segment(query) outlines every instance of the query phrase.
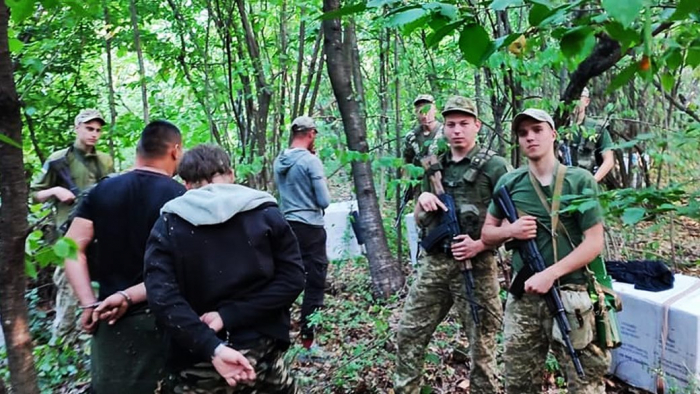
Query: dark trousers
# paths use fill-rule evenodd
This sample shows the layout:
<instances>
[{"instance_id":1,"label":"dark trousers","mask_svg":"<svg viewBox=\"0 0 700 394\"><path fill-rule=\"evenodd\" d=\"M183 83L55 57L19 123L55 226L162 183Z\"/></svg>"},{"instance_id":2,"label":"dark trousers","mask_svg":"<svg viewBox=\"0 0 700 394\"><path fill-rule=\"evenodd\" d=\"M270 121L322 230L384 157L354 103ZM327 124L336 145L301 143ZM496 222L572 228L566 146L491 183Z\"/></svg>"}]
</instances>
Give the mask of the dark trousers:
<instances>
[{"instance_id":1,"label":"dark trousers","mask_svg":"<svg viewBox=\"0 0 700 394\"><path fill-rule=\"evenodd\" d=\"M99 394L150 394L155 391L158 381L164 377L166 347L161 330L157 329L155 318L151 313L139 312L122 316L114 325L109 325L105 322L100 322L92 338L91 345L91 359L92 393Z\"/></svg>"},{"instance_id":2,"label":"dark trousers","mask_svg":"<svg viewBox=\"0 0 700 394\"><path fill-rule=\"evenodd\" d=\"M297 238L306 274L306 281L301 311L301 333L302 337L313 338L313 328L308 326L308 316L318 309L323 306L325 283L327 274L328 262L326 251L326 230L321 226L316 226L294 221L289 222Z\"/></svg>"}]
</instances>

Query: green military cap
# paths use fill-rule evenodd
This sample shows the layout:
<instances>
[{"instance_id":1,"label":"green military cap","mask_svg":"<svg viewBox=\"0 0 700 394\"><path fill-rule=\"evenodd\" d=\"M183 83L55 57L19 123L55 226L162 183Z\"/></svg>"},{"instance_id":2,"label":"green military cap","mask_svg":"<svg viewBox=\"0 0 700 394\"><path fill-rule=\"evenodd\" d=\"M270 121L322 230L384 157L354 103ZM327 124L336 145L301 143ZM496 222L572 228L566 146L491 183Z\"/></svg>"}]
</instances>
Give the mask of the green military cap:
<instances>
[{"instance_id":1,"label":"green military cap","mask_svg":"<svg viewBox=\"0 0 700 394\"><path fill-rule=\"evenodd\" d=\"M299 116L293 120L292 125L292 131L302 131L306 130L317 129L316 123L315 123L314 119L308 116Z\"/></svg>"},{"instance_id":2,"label":"green military cap","mask_svg":"<svg viewBox=\"0 0 700 394\"><path fill-rule=\"evenodd\" d=\"M81 123L86 123L95 120L101 121L102 125L107 124L100 112L94 109L85 109L78 114L75 118L75 126L77 126Z\"/></svg>"},{"instance_id":3,"label":"green military cap","mask_svg":"<svg viewBox=\"0 0 700 394\"><path fill-rule=\"evenodd\" d=\"M434 103L435 101L434 97L432 95L428 94L420 94L414 99L413 104L415 106L422 103Z\"/></svg>"},{"instance_id":4,"label":"green military cap","mask_svg":"<svg viewBox=\"0 0 700 394\"><path fill-rule=\"evenodd\" d=\"M512 123L511 130L515 132L522 121L528 118L536 120L540 122L545 122L549 124L554 131L555 129L554 120L548 113L543 110L539 109L530 108L522 112L515 116Z\"/></svg>"},{"instance_id":5,"label":"green military cap","mask_svg":"<svg viewBox=\"0 0 700 394\"><path fill-rule=\"evenodd\" d=\"M473 116L478 119L478 113L476 107L472 101L462 96L451 96L447 101L444 106L442 113L443 117L452 112L458 112Z\"/></svg>"}]
</instances>

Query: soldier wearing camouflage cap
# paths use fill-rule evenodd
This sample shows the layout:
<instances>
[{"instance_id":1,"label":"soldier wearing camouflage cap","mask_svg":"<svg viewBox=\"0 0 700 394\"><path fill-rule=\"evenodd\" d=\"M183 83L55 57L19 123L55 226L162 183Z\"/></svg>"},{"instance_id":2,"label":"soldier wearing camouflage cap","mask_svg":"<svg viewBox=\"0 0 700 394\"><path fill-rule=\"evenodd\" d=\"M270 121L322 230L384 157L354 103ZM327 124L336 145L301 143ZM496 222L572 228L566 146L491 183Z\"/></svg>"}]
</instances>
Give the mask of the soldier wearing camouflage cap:
<instances>
[{"instance_id":1,"label":"soldier wearing camouflage cap","mask_svg":"<svg viewBox=\"0 0 700 394\"><path fill-rule=\"evenodd\" d=\"M480 147L477 142L477 135L481 128L476 108L470 100L461 96L452 96L445 104L442 114L444 118L444 135L449 145L449 151L439 157L435 170L441 172L442 189L454 198L461 234L439 246L452 245L447 250L442 247L425 250L418 267L418 275L409 291L400 321L397 336L397 364L394 380L394 389L397 394L405 393L416 394L421 392L421 372L426 348L436 328L443 320L452 306L458 310L459 320L469 337L471 353L470 392L474 394L491 394L499 392L496 361L496 335L500 328L502 312L497 275L497 266L492 249L480 241L480 232L495 183L510 170L506 160L488 149ZM425 191L419 196L414 213L424 239L437 227L446 208L434 192ZM466 261L471 261L474 283L473 299L468 300L461 270ZM470 314L471 302L477 306L478 324ZM426 184L423 190L430 190Z\"/></svg>"},{"instance_id":2,"label":"soldier wearing camouflage cap","mask_svg":"<svg viewBox=\"0 0 700 394\"><path fill-rule=\"evenodd\" d=\"M70 147L52 153L44 163L40 177L33 183L31 189L33 198L38 202L52 201L56 211L54 220L56 229L60 228L66 221L72 208L76 203L79 193L94 184L102 177L114 172L113 161L108 154L97 151L95 147L102 133L102 128L106 123L100 112L94 109L85 109L76 116L74 121L75 141ZM77 301L65 277L63 267L57 267L54 276L54 281L57 287L56 311L52 334L53 339L63 338L64 342L72 341L77 336L76 323Z\"/></svg>"},{"instance_id":3,"label":"soldier wearing camouflage cap","mask_svg":"<svg viewBox=\"0 0 700 394\"><path fill-rule=\"evenodd\" d=\"M420 160L427 155L437 153L439 140L442 138L442 125L435 117L437 111L434 97L429 94L420 94L414 99L413 104L418 123L410 133L406 135L404 142L403 156L405 163L420 166Z\"/></svg>"}]
</instances>

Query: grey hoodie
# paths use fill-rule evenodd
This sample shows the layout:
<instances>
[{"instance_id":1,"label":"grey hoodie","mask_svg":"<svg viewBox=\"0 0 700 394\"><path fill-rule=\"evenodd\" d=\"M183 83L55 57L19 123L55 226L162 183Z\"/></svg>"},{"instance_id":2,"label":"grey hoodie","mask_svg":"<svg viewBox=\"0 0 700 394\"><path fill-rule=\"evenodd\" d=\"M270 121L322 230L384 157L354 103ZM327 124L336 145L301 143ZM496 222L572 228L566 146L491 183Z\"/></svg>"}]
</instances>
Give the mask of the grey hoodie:
<instances>
[{"instance_id":1,"label":"grey hoodie","mask_svg":"<svg viewBox=\"0 0 700 394\"><path fill-rule=\"evenodd\" d=\"M330 195L325 178L321 161L307 150L300 148L290 148L279 154L274 163L274 178L280 193L281 209L287 220L305 223L312 225L324 226L323 211L330 203Z\"/></svg>"},{"instance_id":2,"label":"grey hoodie","mask_svg":"<svg viewBox=\"0 0 700 394\"><path fill-rule=\"evenodd\" d=\"M220 224L225 222L238 213L248 211L268 202L276 203L276 199L267 193L236 184L213 183L200 188L189 190L185 194L170 201L162 207L161 213L173 213L195 226Z\"/></svg>"}]
</instances>

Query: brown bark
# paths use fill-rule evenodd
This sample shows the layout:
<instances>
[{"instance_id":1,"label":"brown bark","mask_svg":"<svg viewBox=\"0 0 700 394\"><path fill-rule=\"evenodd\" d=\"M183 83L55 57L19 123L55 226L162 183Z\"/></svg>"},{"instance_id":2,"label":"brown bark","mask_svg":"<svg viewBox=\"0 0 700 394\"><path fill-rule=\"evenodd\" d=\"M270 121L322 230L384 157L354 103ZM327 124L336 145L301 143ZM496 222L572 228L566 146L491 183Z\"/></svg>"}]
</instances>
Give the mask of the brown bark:
<instances>
[{"instance_id":1,"label":"brown bark","mask_svg":"<svg viewBox=\"0 0 700 394\"><path fill-rule=\"evenodd\" d=\"M371 163L367 161L353 161L352 166L353 178L360 214L360 222L365 232L370 272L375 297L387 298L396 292L403 286L404 276L398 261L394 259L389 250L374 186ZM357 152L368 153L365 119L361 116L361 109L351 84L352 71L344 60L344 51L351 48L344 48L340 20L336 18L323 21L325 51L328 74L342 118L349 149ZM340 5L339 0L324 0L323 11L327 12L338 9Z\"/></svg>"},{"instance_id":2,"label":"brown bark","mask_svg":"<svg viewBox=\"0 0 700 394\"><path fill-rule=\"evenodd\" d=\"M401 86L399 76L399 33L397 30L394 35L393 48L394 93L394 101L395 141L395 156L398 158L402 157L401 151L402 147L402 140L401 136L402 132L401 113L400 109L401 101ZM403 261L402 257L403 235L403 226L399 225L397 229L397 259L401 265ZM397 184L395 192L395 207L398 214L402 202L401 189L400 184ZM397 167L395 175L396 179L401 179L402 169Z\"/></svg>"},{"instance_id":3,"label":"brown bark","mask_svg":"<svg viewBox=\"0 0 700 394\"><path fill-rule=\"evenodd\" d=\"M27 206L28 192L25 184L22 149L0 140L0 231L0 307L1 323L6 341L11 388L14 392L26 394L39 393L32 351L32 339L30 335L27 306L24 297L26 281L25 274L24 248L28 225L27 220L28 210ZM20 105L13 77L13 69L8 42L8 30L9 10L3 0L0 4L0 135L16 142L20 147L22 139L21 133L22 127Z\"/></svg>"},{"instance_id":4,"label":"brown bark","mask_svg":"<svg viewBox=\"0 0 700 394\"><path fill-rule=\"evenodd\" d=\"M129 6L131 23L133 31L135 49L137 53L139 68L141 90L144 122L148 124L150 117L149 112L148 97L146 81L146 74L142 48L141 49L140 30L138 24L138 15L135 0L130 0Z\"/></svg>"},{"instance_id":5,"label":"brown bark","mask_svg":"<svg viewBox=\"0 0 700 394\"><path fill-rule=\"evenodd\" d=\"M298 41L297 67L295 76L294 87L292 111L292 118L296 118L303 110L298 103L300 99L299 94L301 88L302 72L304 63L305 36L306 38L305 21L301 20ZM304 14L305 9L302 5L302 14Z\"/></svg>"},{"instance_id":6,"label":"brown bark","mask_svg":"<svg viewBox=\"0 0 700 394\"><path fill-rule=\"evenodd\" d=\"M307 97L311 87L314 76L317 73L316 68L318 63L318 75L321 76L320 72L323 68L322 59L319 60L319 55L320 53L322 58L321 49L321 41L323 34L323 30L319 28L319 32L315 41L313 53L311 63L310 63L306 81L300 102L298 112L298 114L303 114L306 102ZM308 112L312 112L311 110Z\"/></svg>"}]
</instances>

